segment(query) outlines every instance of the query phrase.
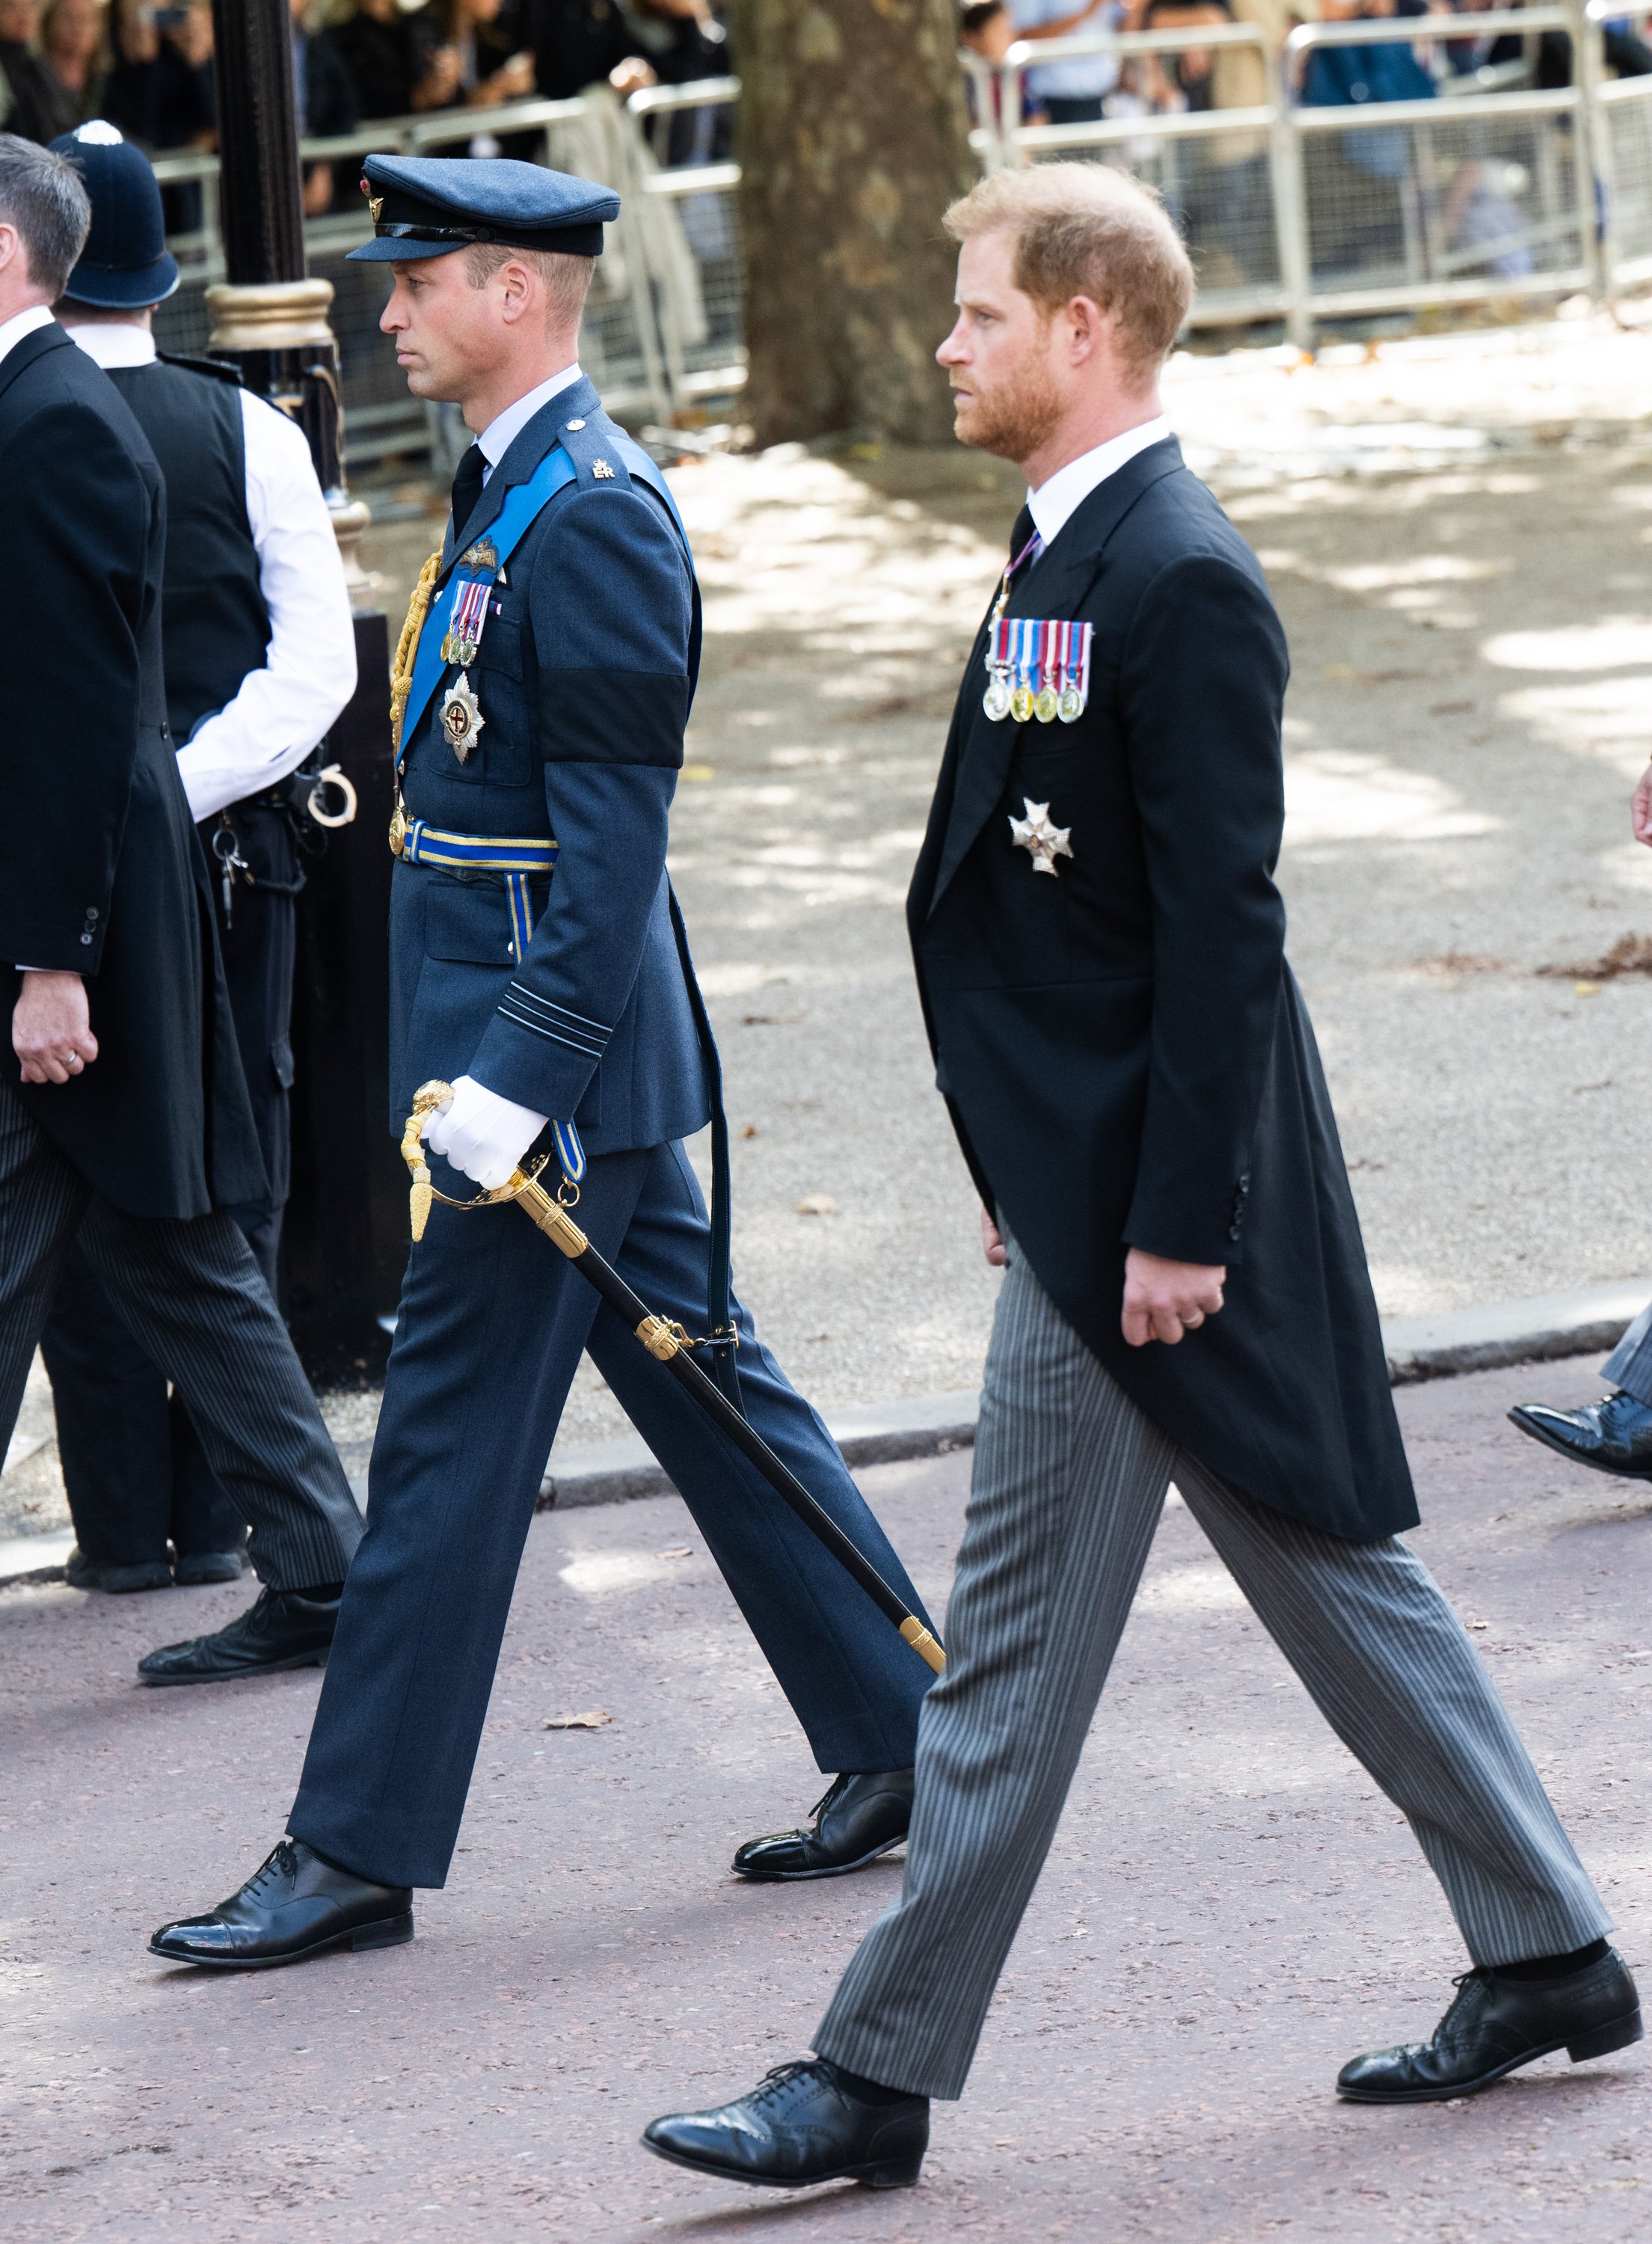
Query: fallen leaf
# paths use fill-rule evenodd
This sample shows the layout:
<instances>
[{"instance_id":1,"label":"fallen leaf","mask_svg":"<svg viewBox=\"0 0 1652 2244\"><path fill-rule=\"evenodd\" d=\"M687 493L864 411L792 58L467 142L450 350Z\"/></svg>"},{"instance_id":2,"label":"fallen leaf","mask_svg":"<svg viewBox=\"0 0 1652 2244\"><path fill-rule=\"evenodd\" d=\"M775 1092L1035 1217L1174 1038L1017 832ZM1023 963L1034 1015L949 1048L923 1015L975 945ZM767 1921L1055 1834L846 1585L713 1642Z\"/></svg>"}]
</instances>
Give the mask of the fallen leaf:
<instances>
[{"instance_id":1,"label":"fallen leaf","mask_svg":"<svg viewBox=\"0 0 1652 2244\"><path fill-rule=\"evenodd\" d=\"M754 1139L759 1135L759 1126L753 1124L749 1124L744 1126L740 1133L743 1139Z\"/></svg>"},{"instance_id":2,"label":"fallen leaf","mask_svg":"<svg viewBox=\"0 0 1652 2244\"><path fill-rule=\"evenodd\" d=\"M1478 1631L1483 1631L1487 1630L1489 1624L1483 1620L1473 1620L1468 1625L1471 1629Z\"/></svg>"},{"instance_id":3,"label":"fallen leaf","mask_svg":"<svg viewBox=\"0 0 1652 2244\"><path fill-rule=\"evenodd\" d=\"M688 782L710 782L715 779L715 767L704 763L690 763L682 767L680 775L682 780Z\"/></svg>"},{"instance_id":4,"label":"fallen leaf","mask_svg":"<svg viewBox=\"0 0 1652 2244\"><path fill-rule=\"evenodd\" d=\"M1592 997L1601 994L1603 986L1600 982L1579 980L1574 983L1574 995L1581 998Z\"/></svg>"},{"instance_id":5,"label":"fallen leaf","mask_svg":"<svg viewBox=\"0 0 1652 2244\"><path fill-rule=\"evenodd\" d=\"M693 1555L692 1546L673 1546L660 1551L655 1555L663 1559L681 1559L689 1558Z\"/></svg>"},{"instance_id":6,"label":"fallen leaf","mask_svg":"<svg viewBox=\"0 0 1652 2244\"><path fill-rule=\"evenodd\" d=\"M796 1211L799 1214L821 1216L838 1214L838 1208L835 1201L829 1194L816 1193L806 1195L797 1205Z\"/></svg>"},{"instance_id":7,"label":"fallen leaf","mask_svg":"<svg viewBox=\"0 0 1652 2244\"><path fill-rule=\"evenodd\" d=\"M612 1717L604 1711L592 1710L581 1713L563 1713L545 1719L544 1727L555 1730L596 1729L611 1723Z\"/></svg>"}]
</instances>

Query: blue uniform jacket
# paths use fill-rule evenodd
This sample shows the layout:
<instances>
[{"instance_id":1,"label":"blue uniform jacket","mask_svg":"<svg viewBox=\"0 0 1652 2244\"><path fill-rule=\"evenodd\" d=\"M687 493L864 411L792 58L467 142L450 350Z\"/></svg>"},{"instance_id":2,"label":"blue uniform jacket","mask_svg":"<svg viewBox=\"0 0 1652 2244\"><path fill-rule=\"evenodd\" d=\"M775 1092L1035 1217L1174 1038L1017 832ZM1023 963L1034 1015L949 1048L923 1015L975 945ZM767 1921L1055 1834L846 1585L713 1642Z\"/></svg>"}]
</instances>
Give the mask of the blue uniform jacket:
<instances>
[{"instance_id":1,"label":"blue uniform jacket","mask_svg":"<svg viewBox=\"0 0 1652 2244\"><path fill-rule=\"evenodd\" d=\"M398 1135L421 1081L468 1073L502 1096L577 1126L590 1154L651 1146L698 1130L711 1113L705 1069L670 916L665 862L668 821L698 656L698 593L684 550L659 497L631 477L593 385L584 379L552 399L520 433L490 477L461 539L466 548L483 537L512 489L560 442L578 475L547 504L506 563L469 677L484 720L466 762L460 764L439 721L440 706L458 670L445 671L404 756L402 787L408 815L467 835L557 838L555 877L533 883L534 934L520 967L513 957L507 895L496 875L463 876L401 862L394 869L391 909L391 1125Z\"/></svg>"}]
</instances>

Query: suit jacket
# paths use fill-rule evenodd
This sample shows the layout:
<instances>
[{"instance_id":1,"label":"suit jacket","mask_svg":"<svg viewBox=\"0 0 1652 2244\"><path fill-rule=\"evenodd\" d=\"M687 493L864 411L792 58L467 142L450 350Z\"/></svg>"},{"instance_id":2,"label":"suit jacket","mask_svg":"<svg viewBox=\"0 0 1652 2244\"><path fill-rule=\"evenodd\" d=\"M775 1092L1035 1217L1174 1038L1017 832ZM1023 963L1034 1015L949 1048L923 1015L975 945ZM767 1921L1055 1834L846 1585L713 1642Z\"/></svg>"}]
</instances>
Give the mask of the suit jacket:
<instances>
[{"instance_id":1,"label":"suit jacket","mask_svg":"<svg viewBox=\"0 0 1652 2244\"><path fill-rule=\"evenodd\" d=\"M167 724L159 641L165 495L153 454L112 382L56 327L35 330L0 360L0 489L6 492L5 535L0 541L0 613L8 616L6 722L0 729L0 985L8 1020L20 987L15 963L84 975L99 1057L70 1084L20 1086L28 1109L94 1187L134 1215L184 1218L263 1197L266 1188L217 950L207 871L190 817Z\"/></svg>"},{"instance_id":2,"label":"suit jacket","mask_svg":"<svg viewBox=\"0 0 1652 2244\"><path fill-rule=\"evenodd\" d=\"M908 904L909 928L938 1074L974 1179L1063 1315L1148 1415L1216 1475L1268 1506L1345 1538L1374 1539L1417 1520L1360 1235L1312 1030L1284 953L1285 913L1273 878L1284 820L1281 727L1287 650L1259 564L1169 438L1138 455L1093 491L1014 590L1009 614L1092 623L1089 702L1073 725L987 719L984 630L968 666ZM1178 1345L1128 1346L1120 1330L1124 1259L1129 1247L1228 1269L1225 1308ZM1050 878L1012 840L1009 821L1044 802L1074 852Z\"/></svg>"},{"instance_id":3,"label":"suit jacket","mask_svg":"<svg viewBox=\"0 0 1652 2244\"><path fill-rule=\"evenodd\" d=\"M705 1064L671 920L664 861L669 819L698 657L698 592L683 546L661 501L627 470L620 434L583 377L533 416L493 472L458 544L461 551L484 537L509 496L560 443L577 473L544 507L506 563L469 677L484 722L462 764L440 724L441 702L459 673L446 669L403 758L403 794L408 813L438 828L473 835L557 838L556 876L533 885L535 933L522 964L514 963L508 901L498 876L462 876L401 862L392 886L391 1123L399 1133L420 1081L468 1072L504 1098L577 1125L590 1153L659 1144L700 1128L711 1112Z\"/></svg>"}]
</instances>

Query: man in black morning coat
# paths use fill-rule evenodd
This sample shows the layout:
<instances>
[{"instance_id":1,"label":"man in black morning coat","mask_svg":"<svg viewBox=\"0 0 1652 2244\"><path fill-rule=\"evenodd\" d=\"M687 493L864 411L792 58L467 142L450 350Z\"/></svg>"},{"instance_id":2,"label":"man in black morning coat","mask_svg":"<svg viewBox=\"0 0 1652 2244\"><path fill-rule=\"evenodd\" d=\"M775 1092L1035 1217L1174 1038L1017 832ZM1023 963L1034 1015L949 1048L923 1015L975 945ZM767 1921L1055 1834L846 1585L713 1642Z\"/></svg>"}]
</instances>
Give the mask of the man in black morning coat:
<instances>
[{"instance_id":1,"label":"man in black morning coat","mask_svg":"<svg viewBox=\"0 0 1652 2244\"><path fill-rule=\"evenodd\" d=\"M968 1522L945 1628L950 1662L921 1712L904 1891L855 1955L813 2039L816 2054L728 2107L656 2120L647 2146L702 2172L786 2187L846 2175L885 2186L917 2180L933 2098L961 2095L992 1993L1049 1844L1171 1481L1338 1734L1406 1816L1454 1914L1474 1965L1432 2040L1352 2059L1337 2082L1345 2098L1400 2102L1465 2095L1554 2048L1595 2058L1640 2037L1639 2001L1593 1889L1460 1621L1398 1532L1417 1522L1359 1228L1310 1022L1284 956L1284 909L1272 879L1284 821L1281 728L1287 651L1259 564L1183 458L1158 405L1157 374L1192 299L1187 254L1155 199L1102 165L1049 165L996 173L947 213L960 252L957 324L938 355L953 376L959 435L1021 464L1030 486L1002 588L967 672L908 903L910 929L938 1074L982 1202L988 1260L1008 1263L988 1355Z\"/></svg>"},{"instance_id":2,"label":"man in black morning coat","mask_svg":"<svg viewBox=\"0 0 1652 2244\"><path fill-rule=\"evenodd\" d=\"M252 1251L225 1208L260 1196L266 1182L216 947L207 880L166 723L159 632L165 497L153 453L114 386L56 323L49 311L84 246L91 214L78 172L57 154L0 134L0 613L9 618L0 750L7 816L0 826L0 962L20 1072L0 1071L0 1432L13 1425L57 1265L74 1233L138 1339L183 1395L212 1466L252 1525L250 1552L265 1591L238 1629L248 1667L311 1665L324 1653L361 1518Z\"/></svg>"}]
</instances>

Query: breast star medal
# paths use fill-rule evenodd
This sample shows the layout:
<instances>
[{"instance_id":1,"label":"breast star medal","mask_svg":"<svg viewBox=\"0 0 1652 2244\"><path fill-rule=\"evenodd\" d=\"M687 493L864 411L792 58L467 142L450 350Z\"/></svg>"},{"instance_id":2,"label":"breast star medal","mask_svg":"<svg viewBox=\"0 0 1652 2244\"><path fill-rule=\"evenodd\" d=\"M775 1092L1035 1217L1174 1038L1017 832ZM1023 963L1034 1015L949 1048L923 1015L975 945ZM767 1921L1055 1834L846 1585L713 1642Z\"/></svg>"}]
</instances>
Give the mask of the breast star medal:
<instances>
[{"instance_id":1,"label":"breast star medal","mask_svg":"<svg viewBox=\"0 0 1652 2244\"><path fill-rule=\"evenodd\" d=\"M462 672L441 704L440 719L454 752L461 765L465 762L485 721L480 712L476 694L470 687L467 672Z\"/></svg>"},{"instance_id":2,"label":"breast star medal","mask_svg":"<svg viewBox=\"0 0 1652 2244\"><path fill-rule=\"evenodd\" d=\"M1074 857L1069 841L1070 828L1056 828L1049 818L1049 803L1036 804L1024 797L1025 817L1018 819L1012 814L1009 819L1014 846L1025 848L1032 857L1034 872L1056 876L1057 869L1055 861L1058 856Z\"/></svg>"}]
</instances>

